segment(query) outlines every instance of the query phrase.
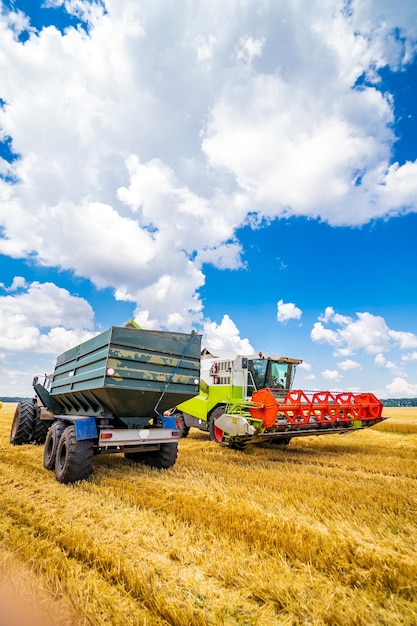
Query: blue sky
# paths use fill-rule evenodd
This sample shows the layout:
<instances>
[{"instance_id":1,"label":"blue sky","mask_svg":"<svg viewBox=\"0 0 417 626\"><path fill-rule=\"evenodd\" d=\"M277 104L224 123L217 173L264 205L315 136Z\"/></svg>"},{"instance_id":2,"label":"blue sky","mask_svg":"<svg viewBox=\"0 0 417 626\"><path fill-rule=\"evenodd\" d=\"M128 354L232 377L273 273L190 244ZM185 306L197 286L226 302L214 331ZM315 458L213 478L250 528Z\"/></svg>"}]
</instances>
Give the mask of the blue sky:
<instances>
[{"instance_id":1,"label":"blue sky","mask_svg":"<svg viewBox=\"0 0 417 626\"><path fill-rule=\"evenodd\" d=\"M139 3L135 0L93 2L85 0L0 0L0 396L30 395L33 375L51 371L58 353L99 332L134 317L143 327L202 332L204 345L243 354L260 351L302 358L295 384L301 388L374 391L379 397L417 397L417 20L416 1L364 0L248 0Z\"/></svg>"}]
</instances>

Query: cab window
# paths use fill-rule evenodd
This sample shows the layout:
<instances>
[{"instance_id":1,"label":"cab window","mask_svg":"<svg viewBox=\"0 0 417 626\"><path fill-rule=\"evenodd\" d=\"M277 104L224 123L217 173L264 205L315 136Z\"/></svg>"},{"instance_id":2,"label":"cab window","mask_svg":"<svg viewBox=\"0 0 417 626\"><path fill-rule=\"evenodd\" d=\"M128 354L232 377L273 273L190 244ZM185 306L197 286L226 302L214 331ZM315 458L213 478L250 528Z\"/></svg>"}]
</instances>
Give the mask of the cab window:
<instances>
[{"instance_id":1,"label":"cab window","mask_svg":"<svg viewBox=\"0 0 417 626\"><path fill-rule=\"evenodd\" d=\"M265 359L258 359L254 360L250 360L248 363L248 379L247 392L249 396L256 390L263 388L265 385L265 378L267 367L268 361Z\"/></svg>"},{"instance_id":2,"label":"cab window","mask_svg":"<svg viewBox=\"0 0 417 626\"><path fill-rule=\"evenodd\" d=\"M276 389L285 389L287 385L288 365L274 362L271 362L265 386Z\"/></svg>"}]
</instances>

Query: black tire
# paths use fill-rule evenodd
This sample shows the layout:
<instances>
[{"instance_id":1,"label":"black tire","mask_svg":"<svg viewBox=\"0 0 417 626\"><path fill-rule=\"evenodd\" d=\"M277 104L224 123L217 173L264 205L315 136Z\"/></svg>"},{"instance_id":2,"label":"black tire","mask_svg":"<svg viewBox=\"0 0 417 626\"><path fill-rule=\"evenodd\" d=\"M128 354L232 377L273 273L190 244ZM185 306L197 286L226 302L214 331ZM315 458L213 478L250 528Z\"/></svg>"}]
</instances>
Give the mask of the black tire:
<instances>
[{"instance_id":1,"label":"black tire","mask_svg":"<svg viewBox=\"0 0 417 626\"><path fill-rule=\"evenodd\" d=\"M92 469L93 447L93 439L76 441L76 427L72 424L64 429L59 440L56 454L55 469L55 474L58 482L66 484L75 482L86 479L90 476Z\"/></svg>"},{"instance_id":2,"label":"black tire","mask_svg":"<svg viewBox=\"0 0 417 626\"><path fill-rule=\"evenodd\" d=\"M35 417L34 421L33 430L32 442L38 445L45 443L46 438L48 430L50 425L50 421L45 420L41 420L39 416L41 410L37 407L35 407Z\"/></svg>"},{"instance_id":3,"label":"black tire","mask_svg":"<svg viewBox=\"0 0 417 626\"><path fill-rule=\"evenodd\" d=\"M189 435L190 427L186 426L183 414L182 413L178 413L173 416L180 430L181 434L181 438L185 438Z\"/></svg>"},{"instance_id":4,"label":"black tire","mask_svg":"<svg viewBox=\"0 0 417 626\"><path fill-rule=\"evenodd\" d=\"M235 441L231 441L229 445L229 448L236 451L243 452L245 451L247 446L250 442L250 439L240 439L242 440Z\"/></svg>"},{"instance_id":5,"label":"black tire","mask_svg":"<svg viewBox=\"0 0 417 626\"><path fill-rule=\"evenodd\" d=\"M55 470L56 455L59 441L62 434L67 424L61 421L57 421L52 424L48 430L46 437L44 451L44 465L45 469L50 470Z\"/></svg>"},{"instance_id":6,"label":"black tire","mask_svg":"<svg viewBox=\"0 0 417 626\"><path fill-rule=\"evenodd\" d=\"M144 458L145 454L149 454L150 453L136 452L132 452L130 453L125 453L124 455L125 459L134 463L144 463Z\"/></svg>"},{"instance_id":7,"label":"black tire","mask_svg":"<svg viewBox=\"0 0 417 626\"><path fill-rule=\"evenodd\" d=\"M10 435L10 442L14 445L21 445L28 444L32 441L32 437L35 419L35 406L32 400L24 400L19 402L16 408L12 423Z\"/></svg>"},{"instance_id":8,"label":"black tire","mask_svg":"<svg viewBox=\"0 0 417 626\"><path fill-rule=\"evenodd\" d=\"M224 447L229 445L224 439L224 431L215 426L215 420L221 415L225 412L226 408L223 404L214 409L209 418L209 431L210 439L219 445Z\"/></svg>"},{"instance_id":9,"label":"black tire","mask_svg":"<svg viewBox=\"0 0 417 626\"><path fill-rule=\"evenodd\" d=\"M222 447L228 447L233 450L240 451L244 451L249 442L249 438L237 437L233 439L224 436L224 432L215 425L215 420L225 412L226 407L223 404L214 410L210 416L209 421L209 429L210 439Z\"/></svg>"},{"instance_id":10,"label":"black tire","mask_svg":"<svg viewBox=\"0 0 417 626\"><path fill-rule=\"evenodd\" d=\"M164 443L160 445L160 450L146 453L148 452L125 453L125 457L126 459L136 463L141 463L150 467L161 469L167 469L173 466L176 462L178 451L178 442L173 443Z\"/></svg>"},{"instance_id":11,"label":"black tire","mask_svg":"<svg viewBox=\"0 0 417 626\"><path fill-rule=\"evenodd\" d=\"M271 439L269 443L272 445L278 446L276 445L286 446L290 443L291 439L291 437L287 437L283 438L275 438Z\"/></svg>"}]
</instances>

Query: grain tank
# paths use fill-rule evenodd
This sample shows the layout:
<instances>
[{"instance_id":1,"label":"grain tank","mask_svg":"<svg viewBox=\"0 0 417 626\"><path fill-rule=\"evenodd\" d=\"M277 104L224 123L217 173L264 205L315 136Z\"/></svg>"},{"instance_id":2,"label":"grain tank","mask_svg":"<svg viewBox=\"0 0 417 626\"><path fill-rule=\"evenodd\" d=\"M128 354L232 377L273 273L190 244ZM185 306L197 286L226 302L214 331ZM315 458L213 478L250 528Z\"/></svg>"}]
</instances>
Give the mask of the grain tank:
<instances>
[{"instance_id":1,"label":"grain tank","mask_svg":"<svg viewBox=\"0 0 417 626\"><path fill-rule=\"evenodd\" d=\"M102 333L66 351L58 357L52 375L34 378L33 386L36 395L33 399L19 402L12 423L10 438L11 444L44 443L44 468L55 471L58 482L70 483L86 478L91 474L93 455L123 453L128 460L163 469L171 467L176 461L180 431L174 418L163 414L171 405L183 402L198 394L199 386L201 336L192 331L191 334L141 329L130 323L123 327L114 326Z\"/></svg>"}]
</instances>

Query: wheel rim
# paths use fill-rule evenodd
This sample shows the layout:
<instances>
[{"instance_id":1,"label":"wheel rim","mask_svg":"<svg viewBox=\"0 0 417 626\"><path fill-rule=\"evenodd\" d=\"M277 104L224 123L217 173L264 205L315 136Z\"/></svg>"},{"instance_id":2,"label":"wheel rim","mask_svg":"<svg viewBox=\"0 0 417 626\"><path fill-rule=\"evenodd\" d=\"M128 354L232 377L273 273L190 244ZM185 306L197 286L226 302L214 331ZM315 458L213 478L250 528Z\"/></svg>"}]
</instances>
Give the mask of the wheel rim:
<instances>
[{"instance_id":1,"label":"wheel rim","mask_svg":"<svg viewBox=\"0 0 417 626\"><path fill-rule=\"evenodd\" d=\"M52 457L52 455L54 447L54 443L53 436L51 436L48 439L47 445L46 447L48 459Z\"/></svg>"},{"instance_id":2,"label":"wheel rim","mask_svg":"<svg viewBox=\"0 0 417 626\"><path fill-rule=\"evenodd\" d=\"M64 468L67 455L67 445L65 441L62 441L61 446L60 444L60 449L58 450L59 454L57 454L57 460L58 466L60 471Z\"/></svg>"},{"instance_id":3,"label":"wheel rim","mask_svg":"<svg viewBox=\"0 0 417 626\"><path fill-rule=\"evenodd\" d=\"M213 433L214 431L214 436L216 440L218 443L222 443L224 434L224 431L223 431L215 425L214 424Z\"/></svg>"}]
</instances>

